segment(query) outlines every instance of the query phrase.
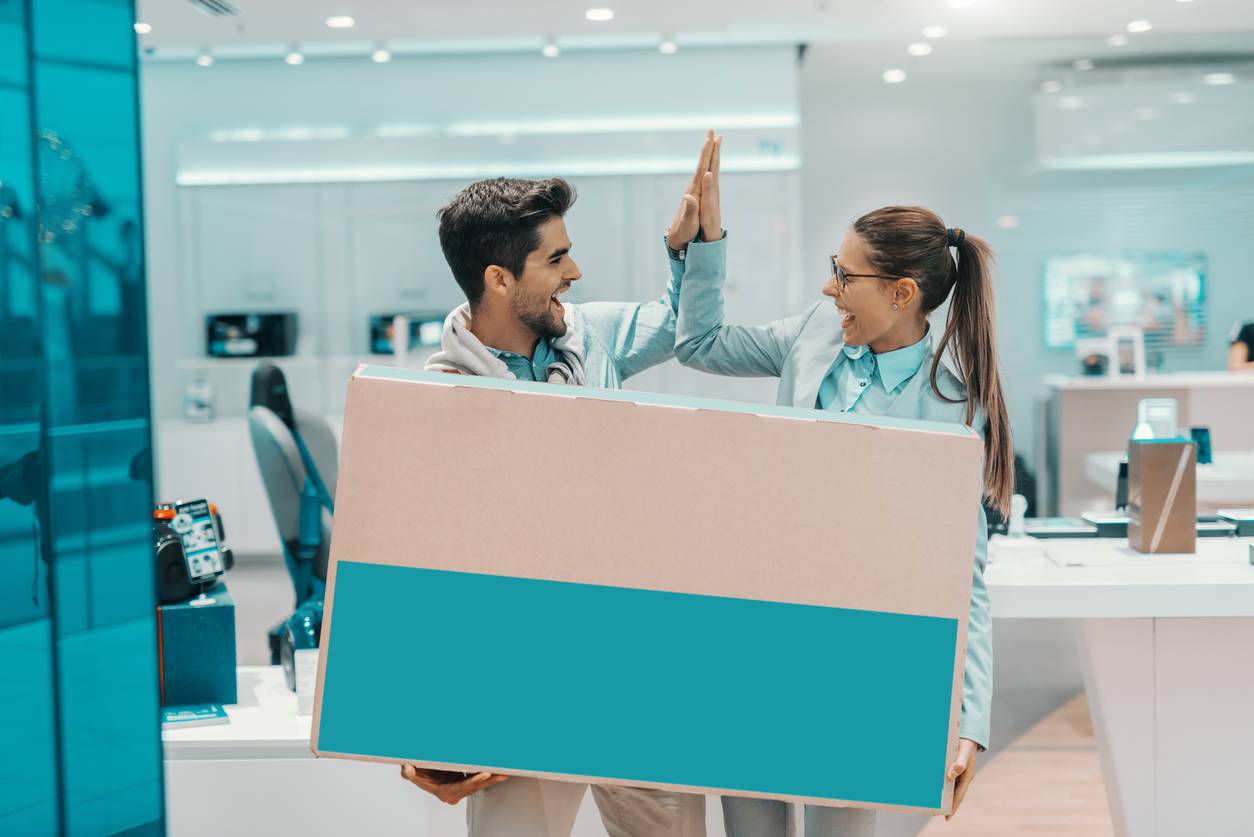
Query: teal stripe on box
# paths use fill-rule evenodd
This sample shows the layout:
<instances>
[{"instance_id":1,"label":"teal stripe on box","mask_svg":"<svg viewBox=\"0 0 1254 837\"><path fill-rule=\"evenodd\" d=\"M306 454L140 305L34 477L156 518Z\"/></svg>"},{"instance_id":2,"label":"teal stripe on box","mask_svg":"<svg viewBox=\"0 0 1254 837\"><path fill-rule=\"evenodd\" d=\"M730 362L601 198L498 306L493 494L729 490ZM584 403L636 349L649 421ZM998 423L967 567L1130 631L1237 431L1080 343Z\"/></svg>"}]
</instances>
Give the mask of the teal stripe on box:
<instances>
[{"instance_id":1,"label":"teal stripe on box","mask_svg":"<svg viewBox=\"0 0 1254 837\"><path fill-rule=\"evenodd\" d=\"M337 564L319 736L322 752L431 761L930 808L941 806L957 627L953 619L348 562Z\"/></svg>"}]
</instances>

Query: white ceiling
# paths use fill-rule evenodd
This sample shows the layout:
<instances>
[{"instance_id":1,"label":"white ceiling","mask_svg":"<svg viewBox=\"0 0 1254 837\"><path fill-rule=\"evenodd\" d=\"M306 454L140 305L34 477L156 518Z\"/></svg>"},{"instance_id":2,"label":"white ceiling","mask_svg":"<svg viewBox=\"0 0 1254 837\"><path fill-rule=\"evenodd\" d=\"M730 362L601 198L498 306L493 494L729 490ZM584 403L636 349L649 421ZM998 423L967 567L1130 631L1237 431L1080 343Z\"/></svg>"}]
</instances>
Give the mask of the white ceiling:
<instances>
[{"instance_id":1,"label":"white ceiling","mask_svg":"<svg viewBox=\"0 0 1254 837\"><path fill-rule=\"evenodd\" d=\"M923 26L939 24L950 30L945 46L964 43L1065 42L1070 52L1123 55L1165 50L1176 39L1228 45L1241 41L1254 50L1254 0L967 0L970 8L951 9L958 0L586 0L264 0L232 0L240 10L238 17L214 18L199 12L190 0L139 0L139 17L153 28L141 41L153 57L184 55L207 47L218 54L271 54L298 42L308 54L361 54L384 41L397 53L452 50L533 49L552 36L566 49L652 45L670 33L680 45L826 42L904 50L906 43L920 40ZM1153 23L1150 33L1128 35L1128 47L1108 47L1105 39L1139 18ZM616 19L605 24L585 21L584 10L593 5L612 7ZM357 23L352 29L328 29L326 19L332 15L351 15Z\"/></svg>"}]
</instances>

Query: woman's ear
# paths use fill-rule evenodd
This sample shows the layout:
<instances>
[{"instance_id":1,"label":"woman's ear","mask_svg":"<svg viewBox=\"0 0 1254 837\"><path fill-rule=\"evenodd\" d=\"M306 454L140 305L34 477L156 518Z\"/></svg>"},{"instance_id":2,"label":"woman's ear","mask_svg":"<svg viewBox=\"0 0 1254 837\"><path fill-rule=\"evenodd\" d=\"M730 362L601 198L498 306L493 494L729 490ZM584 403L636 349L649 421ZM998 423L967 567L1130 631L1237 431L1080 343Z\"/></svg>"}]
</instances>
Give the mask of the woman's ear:
<instances>
[{"instance_id":1,"label":"woman's ear","mask_svg":"<svg viewBox=\"0 0 1254 837\"><path fill-rule=\"evenodd\" d=\"M903 277L895 283L892 295L894 304L900 309L904 309L918 300L920 296L920 290L916 281L910 277Z\"/></svg>"}]
</instances>

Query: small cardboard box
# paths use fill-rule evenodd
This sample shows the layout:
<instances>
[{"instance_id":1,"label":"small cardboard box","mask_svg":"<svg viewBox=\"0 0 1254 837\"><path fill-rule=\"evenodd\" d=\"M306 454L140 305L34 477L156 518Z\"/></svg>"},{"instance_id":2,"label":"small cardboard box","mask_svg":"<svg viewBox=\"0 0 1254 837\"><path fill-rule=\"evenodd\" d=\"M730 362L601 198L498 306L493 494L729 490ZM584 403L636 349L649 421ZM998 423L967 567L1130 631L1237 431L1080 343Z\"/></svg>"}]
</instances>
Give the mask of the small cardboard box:
<instances>
[{"instance_id":1,"label":"small cardboard box","mask_svg":"<svg viewBox=\"0 0 1254 837\"><path fill-rule=\"evenodd\" d=\"M1196 443L1180 439L1158 440L1132 440L1129 444L1129 506L1128 537L1131 548L1144 553L1196 553L1197 521L1196 478Z\"/></svg>"},{"instance_id":2,"label":"small cardboard box","mask_svg":"<svg viewBox=\"0 0 1254 837\"><path fill-rule=\"evenodd\" d=\"M943 777L956 748L981 478L981 441L964 426L363 367L349 385L311 747L317 755L629 785L936 813L950 810L952 787Z\"/></svg>"}]
</instances>

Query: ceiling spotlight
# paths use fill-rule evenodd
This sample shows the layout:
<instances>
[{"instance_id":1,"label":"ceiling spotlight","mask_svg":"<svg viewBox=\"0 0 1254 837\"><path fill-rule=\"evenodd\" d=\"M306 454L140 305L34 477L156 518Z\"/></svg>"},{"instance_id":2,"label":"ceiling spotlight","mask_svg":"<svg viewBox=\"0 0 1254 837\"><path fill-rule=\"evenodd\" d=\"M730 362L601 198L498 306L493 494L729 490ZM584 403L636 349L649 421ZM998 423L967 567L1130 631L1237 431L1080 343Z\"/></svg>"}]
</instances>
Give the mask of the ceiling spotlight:
<instances>
[{"instance_id":1,"label":"ceiling spotlight","mask_svg":"<svg viewBox=\"0 0 1254 837\"><path fill-rule=\"evenodd\" d=\"M303 64L305 60L304 56L297 48L293 47L289 53L285 57L285 62L289 65L294 66L298 66Z\"/></svg>"},{"instance_id":2,"label":"ceiling spotlight","mask_svg":"<svg viewBox=\"0 0 1254 837\"><path fill-rule=\"evenodd\" d=\"M1015 215L1008 214L1000 216L996 220L996 225L1002 229L1015 229L1021 226L1021 220Z\"/></svg>"},{"instance_id":3,"label":"ceiling spotlight","mask_svg":"<svg viewBox=\"0 0 1254 837\"><path fill-rule=\"evenodd\" d=\"M1076 96L1067 96L1061 98L1059 101L1059 105L1065 109L1079 109L1083 108L1085 103L1083 98Z\"/></svg>"},{"instance_id":4,"label":"ceiling spotlight","mask_svg":"<svg viewBox=\"0 0 1254 837\"><path fill-rule=\"evenodd\" d=\"M1107 40L1108 45L1112 47L1122 47L1128 45L1128 38L1122 34L1116 34L1109 37Z\"/></svg>"},{"instance_id":5,"label":"ceiling spotlight","mask_svg":"<svg viewBox=\"0 0 1254 837\"><path fill-rule=\"evenodd\" d=\"M328 17L325 24L330 28L339 29L346 29L354 27L355 21L353 17L345 15Z\"/></svg>"},{"instance_id":6,"label":"ceiling spotlight","mask_svg":"<svg viewBox=\"0 0 1254 837\"><path fill-rule=\"evenodd\" d=\"M946 27L939 25L931 25L925 27L922 32L924 37L930 39L938 39L946 37L948 33Z\"/></svg>"},{"instance_id":7,"label":"ceiling spotlight","mask_svg":"<svg viewBox=\"0 0 1254 837\"><path fill-rule=\"evenodd\" d=\"M919 57L930 55L933 51L932 45L925 42L911 43L907 49L908 54L912 56Z\"/></svg>"},{"instance_id":8,"label":"ceiling spotlight","mask_svg":"<svg viewBox=\"0 0 1254 837\"><path fill-rule=\"evenodd\" d=\"M1057 94L1064 88L1061 82L1057 80L1046 80L1041 85L1041 91L1048 94Z\"/></svg>"},{"instance_id":9,"label":"ceiling spotlight","mask_svg":"<svg viewBox=\"0 0 1254 837\"><path fill-rule=\"evenodd\" d=\"M214 64L215 60L213 56L207 51L203 51L196 59L196 64L201 67L210 67Z\"/></svg>"},{"instance_id":10,"label":"ceiling spotlight","mask_svg":"<svg viewBox=\"0 0 1254 837\"><path fill-rule=\"evenodd\" d=\"M1217 86L1235 84L1236 78L1234 74L1229 72L1214 72L1203 75L1203 82L1208 85Z\"/></svg>"},{"instance_id":11,"label":"ceiling spotlight","mask_svg":"<svg viewBox=\"0 0 1254 837\"><path fill-rule=\"evenodd\" d=\"M1076 71L1085 72L1093 70L1095 65L1093 61L1089 59L1079 59L1074 61L1072 66Z\"/></svg>"},{"instance_id":12,"label":"ceiling spotlight","mask_svg":"<svg viewBox=\"0 0 1254 837\"><path fill-rule=\"evenodd\" d=\"M593 22L607 22L614 19L614 13L612 9L606 8L591 8L586 10L585 15L586 20Z\"/></svg>"},{"instance_id":13,"label":"ceiling spotlight","mask_svg":"<svg viewBox=\"0 0 1254 837\"><path fill-rule=\"evenodd\" d=\"M1170 97L1170 100L1173 104L1182 105L1192 104L1197 102L1198 98L1196 94L1186 91L1174 92Z\"/></svg>"},{"instance_id":14,"label":"ceiling spotlight","mask_svg":"<svg viewBox=\"0 0 1254 837\"><path fill-rule=\"evenodd\" d=\"M1143 33L1151 31L1153 27L1150 21L1146 20L1135 20L1128 23L1126 27L1128 32L1136 34Z\"/></svg>"},{"instance_id":15,"label":"ceiling spotlight","mask_svg":"<svg viewBox=\"0 0 1254 837\"><path fill-rule=\"evenodd\" d=\"M555 40L551 39L545 43L541 51L542 55L547 58L557 58L560 54L561 50Z\"/></svg>"},{"instance_id":16,"label":"ceiling spotlight","mask_svg":"<svg viewBox=\"0 0 1254 837\"><path fill-rule=\"evenodd\" d=\"M678 51L678 46L673 37L666 36L659 45L659 51L663 54L669 55L674 54Z\"/></svg>"},{"instance_id":17,"label":"ceiling spotlight","mask_svg":"<svg viewBox=\"0 0 1254 837\"><path fill-rule=\"evenodd\" d=\"M144 22L136 22L133 26L135 32L139 35L146 35L151 34L152 30L151 24Z\"/></svg>"},{"instance_id":18,"label":"ceiling spotlight","mask_svg":"<svg viewBox=\"0 0 1254 837\"><path fill-rule=\"evenodd\" d=\"M886 70L882 75L883 81L890 84L896 84L904 82L907 77L906 72L901 69L895 68Z\"/></svg>"},{"instance_id":19,"label":"ceiling spotlight","mask_svg":"<svg viewBox=\"0 0 1254 837\"><path fill-rule=\"evenodd\" d=\"M380 64L389 62L392 58L392 54L385 46L379 46L371 55L372 61Z\"/></svg>"}]
</instances>

